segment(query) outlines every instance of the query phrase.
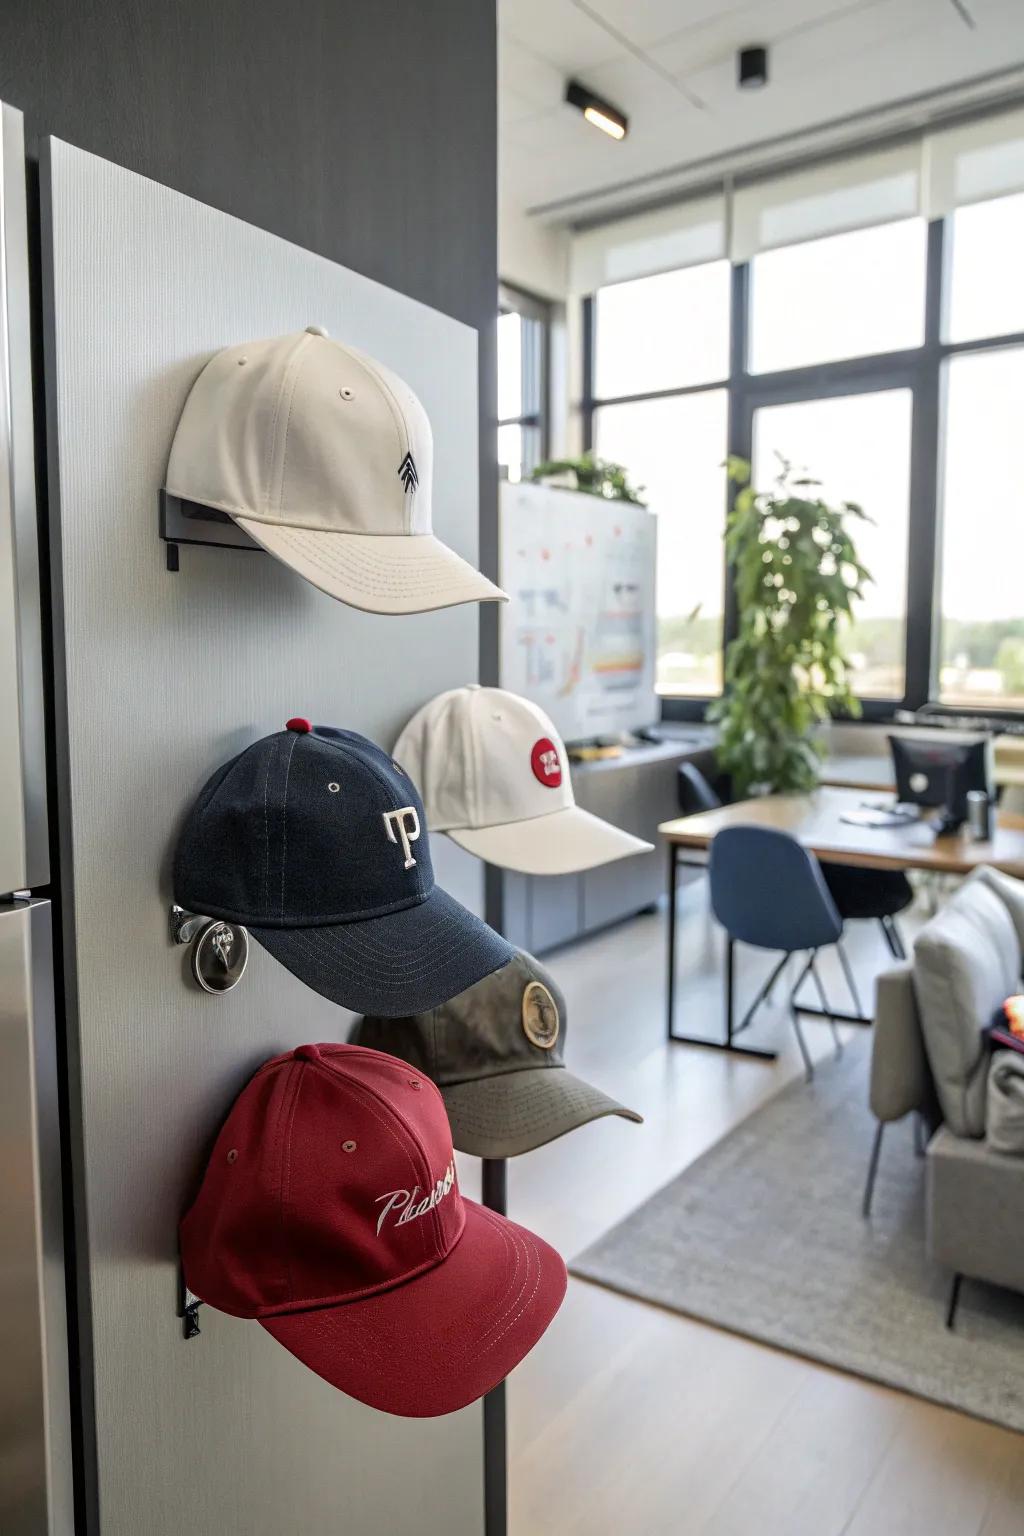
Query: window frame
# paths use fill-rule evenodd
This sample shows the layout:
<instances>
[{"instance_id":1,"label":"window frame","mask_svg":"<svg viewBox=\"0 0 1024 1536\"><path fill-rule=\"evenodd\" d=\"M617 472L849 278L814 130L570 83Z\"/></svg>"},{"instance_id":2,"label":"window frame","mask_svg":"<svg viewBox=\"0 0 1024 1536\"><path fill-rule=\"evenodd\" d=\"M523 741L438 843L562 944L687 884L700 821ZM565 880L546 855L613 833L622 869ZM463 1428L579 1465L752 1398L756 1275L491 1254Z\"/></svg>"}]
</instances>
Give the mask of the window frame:
<instances>
[{"instance_id":1,"label":"window frame","mask_svg":"<svg viewBox=\"0 0 1024 1536\"><path fill-rule=\"evenodd\" d=\"M497 418L497 428L508 426L537 429L539 433L539 452L536 463L544 462L550 455L550 393L552 306L550 302L534 294L503 281L499 285L498 316L514 313L537 324L524 328L521 361L521 398L524 409L520 415ZM524 475L537 466L524 453L523 466Z\"/></svg>"},{"instance_id":2,"label":"window frame","mask_svg":"<svg viewBox=\"0 0 1024 1536\"><path fill-rule=\"evenodd\" d=\"M945 309L951 287L952 215L927 223L924 342L920 347L757 374L748 371L751 309L751 264L734 264L731 282L729 372L726 378L652 393L599 397L594 394L597 307L593 293L582 300L582 397L580 405L584 449L594 447L594 413L601 407L666 398L725 388L728 394L727 452L752 462L754 416L757 408L893 389L909 389L912 402L903 698L861 700L864 720L889 720L902 709L956 717L973 714L1005 720L1024 720L1024 711L986 704L975 707L948 705L932 698L932 685L938 681L939 610L942 542L941 471L945 427L944 390L946 363L954 357L1024 346L1024 331L954 342L943 339ZM710 698L661 695L663 720L703 720ZM734 569L723 560L724 598L723 651L737 634ZM726 510L731 511L737 488L729 485Z\"/></svg>"}]
</instances>

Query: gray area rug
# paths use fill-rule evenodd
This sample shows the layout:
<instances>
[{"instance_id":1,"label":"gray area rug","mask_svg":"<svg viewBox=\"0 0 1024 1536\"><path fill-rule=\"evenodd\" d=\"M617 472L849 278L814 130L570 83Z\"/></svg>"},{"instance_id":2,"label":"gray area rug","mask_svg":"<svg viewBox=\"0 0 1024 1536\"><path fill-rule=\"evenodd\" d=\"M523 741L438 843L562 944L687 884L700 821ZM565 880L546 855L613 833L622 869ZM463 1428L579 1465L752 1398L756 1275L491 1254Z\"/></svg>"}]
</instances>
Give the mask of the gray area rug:
<instances>
[{"instance_id":1,"label":"gray area rug","mask_svg":"<svg viewBox=\"0 0 1024 1536\"><path fill-rule=\"evenodd\" d=\"M954 1333L943 1326L950 1275L927 1262L924 1234L924 1161L914 1155L909 1121L887 1129L871 1219L865 1222L859 1209L874 1123L867 1106L869 1037L857 1036L840 1059L823 1061L812 1084L791 1084L573 1262L573 1275L1018 1430L1024 1430L1024 1297L965 1280Z\"/></svg>"}]
</instances>

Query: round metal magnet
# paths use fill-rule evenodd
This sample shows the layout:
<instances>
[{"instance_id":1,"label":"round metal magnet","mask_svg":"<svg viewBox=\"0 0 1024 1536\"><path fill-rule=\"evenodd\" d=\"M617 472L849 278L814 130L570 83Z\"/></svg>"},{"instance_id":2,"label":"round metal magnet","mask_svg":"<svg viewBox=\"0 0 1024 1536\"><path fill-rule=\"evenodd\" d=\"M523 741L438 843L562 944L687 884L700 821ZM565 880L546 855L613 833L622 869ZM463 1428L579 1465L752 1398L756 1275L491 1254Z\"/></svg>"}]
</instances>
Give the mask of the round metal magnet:
<instances>
[{"instance_id":1,"label":"round metal magnet","mask_svg":"<svg viewBox=\"0 0 1024 1536\"><path fill-rule=\"evenodd\" d=\"M249 950L248 934L245 928L223 920L215 920L208 923L193 943L191 957L192 971L197 984L207 993L220 994L229 991L235 987L245 971Z\"/></svg>"}]
</instances>

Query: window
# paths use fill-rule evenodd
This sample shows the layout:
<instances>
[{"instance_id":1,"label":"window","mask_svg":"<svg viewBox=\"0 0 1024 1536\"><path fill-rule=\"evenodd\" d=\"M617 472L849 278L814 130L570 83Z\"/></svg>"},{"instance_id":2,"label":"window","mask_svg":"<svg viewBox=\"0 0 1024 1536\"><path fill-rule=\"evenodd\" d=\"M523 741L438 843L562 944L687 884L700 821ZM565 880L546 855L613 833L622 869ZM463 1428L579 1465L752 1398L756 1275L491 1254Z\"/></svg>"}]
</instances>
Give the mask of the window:
<instances>
[{"instance_id":1,"label":"window","mask_svg":"<svg viewBox=\"0 0 1024 1536\"><path fill-rule=\"evenodd\" d=\"M658 516L658 685L666 717L697 717L722 686L723 654L736 629L722 539L728 494L721 462L730 454L751 461L756 488L770 486L778 453L819 481L828 500L860 502L871 521L853 527L860 556L872 575L847 636L855 689L870 719L891 716L895 707L1024 712L1024 493L1015 466L1024 418L1024 195L1002 182L1004 193L928 221L893 211L889 222L764 250L756 244L765 195L751 202L747 247L733 243L736 266L717 261L599 289L585 308L590 374L584 381L584 437L601 455L622 462Z\"/></svg>"},{"instance_id":2,"label":"window","mask_svg":"<svg viewBox=\"0 0 1024 1536\"><path fill-rule=\"evenodd\" d=\"M645 499L658 518L657 608L658 612L657 687L661 693L712 696L721 692L724 582L723 537L726 504L724 462L726 451L727 393L722 388L673 397L605 406L595 413L596 449L601 456L628 465L632 480L644 487Z\"/></svg>"},{"instance_id":3,"label":"window","mask_svg":"<svg viewBox=\"0 0 1024 1536\"><path fill-rule=\"evenodd\" d=\"M596 347L594 384L597 398L631 396L726 379L729 363L729 264L723 260L598 289L595 306Z\"/></svg>"},{"instance_id":4,"label":"window","mask_svg":"<svg viewBox=\"0 0 1024 1536\"><path fill-rule=\"evenodd\" d=\"M503 286L500 296L501 310L498 320L497 352L498 364L498 459L511 480L518 481L544 459L546 452L547 355L549 326L549 308L543 301Z\"/></svg>"},{"instance_id":5,"label":"window","mask_svg":"<svg viewBox=\"0 0 1024 1536\"><path fill-rule=\"evenodd\" d=\"M861 561L873 575L846 641L854 672L853 690L863 698L903 699L905 682L904 669L912 395L909 388L797 402L756 409L754 419L754 484L765 488L775 475L778 454L821 482L821 494L830 502L855 501L870 511L871 523L856 523L853 532Z\"/></svg>"},{"instance_id":6,"label":"window","mask_svg":"<svg viewBox=\"0 0 1024 1536\"><path fill-rule=\"evenodd\" d=\"M1024 247L1024 194L958 208L950 218L951 264L946 338L951 342L966 341L1024 330L1024 284L1022 266Z\"/></svg>"},{"instance_id":7,"label":"window","mask_svg":"<svg viewBox=\"0 0 1024 1536\"><path fill-rule=\"evenodd\" d=\"M1014 462L1024 416L1024 348L1012 348L957 356L948 362L942 517L939 700L952 706L1024 708L1024 493Z\"/></svg>"},{"instance_id":8,"label":"window","mask_svg":"<svg viewBox=\"0 0 1024 1536\"><path fill-rule=\"evenodd\" d=\"M762 373L917 347L924 341L924 317L926 226L923 220L911 219L771 250L755 256L751 264L751 372Z\"/></svg>"}]
</instances>

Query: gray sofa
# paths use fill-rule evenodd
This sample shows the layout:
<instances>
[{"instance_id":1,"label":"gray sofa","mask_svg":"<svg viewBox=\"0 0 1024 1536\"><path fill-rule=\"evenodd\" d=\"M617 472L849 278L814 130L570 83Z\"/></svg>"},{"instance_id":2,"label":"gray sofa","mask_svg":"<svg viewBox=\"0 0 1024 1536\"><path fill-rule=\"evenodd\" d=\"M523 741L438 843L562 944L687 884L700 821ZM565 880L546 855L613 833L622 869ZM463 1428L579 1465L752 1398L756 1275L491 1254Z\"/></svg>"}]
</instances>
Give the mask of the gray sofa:
<instances>
[{"instance_id":1,"label":"gray sofa","mask_svg":"<svg viewBox=\"0 0 1024 1536\"><path fill-rule=\"evenodd\" d=\"M885 1125L913 1112L927 1130L927 1233L930 1258L951 1270L953 1277L947 1323L953 1327L962 1278L968 1276L1024 1292L1024 1141L1021 1137L1024 1059L1007 1052L997 1073L979 1032L1009 995L1021 991L1024 954L1024 884L988 868L977 870L917 936L913 960L882 975L878 980L869 1101L878 1122L864 1198L864 1215L869 1215Z\"/></svg>"}]
</instances>

